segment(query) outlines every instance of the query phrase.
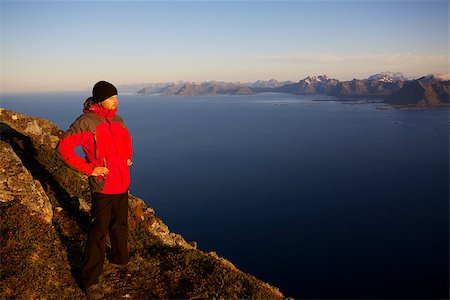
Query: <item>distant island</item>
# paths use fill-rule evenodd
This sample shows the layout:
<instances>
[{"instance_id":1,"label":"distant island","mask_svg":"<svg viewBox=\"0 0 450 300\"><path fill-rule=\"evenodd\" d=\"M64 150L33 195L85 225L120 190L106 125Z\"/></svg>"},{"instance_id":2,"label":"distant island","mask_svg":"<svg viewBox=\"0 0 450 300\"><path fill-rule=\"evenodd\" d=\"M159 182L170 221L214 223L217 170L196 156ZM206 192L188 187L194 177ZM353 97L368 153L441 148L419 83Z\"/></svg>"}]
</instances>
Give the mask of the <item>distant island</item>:
<instances>
[{"instance_id":1,"label":"distant island","mask_svg":"<svg viewBox=\"0 0 450 300\"><path fill-rule=\"evenodd\" d=\"M384 72L370 76L366 79L354 79L350 81L340 81L324 75L318 76L309 76L297 82L289 81L278 81L274 79L267 81L260 80L250 83L211 81L198 83L188 82L175 82L148 84L136 92L141 95L167 95L190 96L219 95L249 95L267 92L285 93L296 95L324 94L344 100L359 98L376 98L383 99L386 104L402 107L426 107L449 106L449 79L443 76L432 74L415 79L408 79L402 73Z\"/></svg>"}]
</instances>

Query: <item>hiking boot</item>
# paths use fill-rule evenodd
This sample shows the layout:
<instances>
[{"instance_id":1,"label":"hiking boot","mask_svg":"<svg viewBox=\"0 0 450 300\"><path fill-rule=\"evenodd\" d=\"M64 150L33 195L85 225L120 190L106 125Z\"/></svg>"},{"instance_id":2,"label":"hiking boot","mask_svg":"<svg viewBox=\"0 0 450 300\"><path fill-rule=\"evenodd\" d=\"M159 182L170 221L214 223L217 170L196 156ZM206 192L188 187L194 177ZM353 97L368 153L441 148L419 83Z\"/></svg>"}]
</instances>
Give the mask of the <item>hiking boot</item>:
<instances>
[{"instance_id":1,"label":"hiking boot","mask_svg":"<svg viewBox=\"0 0 450 300\"><path fill-rule=\"evenodd\" d=\"M95 285L88 286L86 289L86 293L87 297L91 300L96 300L105 298L104 297L104 293L100 285L101 284L93 284Z\"/></svg>"},{"instance_id":2,"label":"hiking boot","mask_svg":"<svg viewBox=\"0 0 450 300\"><path fill-rule=\"evenodd\" d=\"M126 269L129 272L134 272L139 270L139 266L135 263L131 261L125 264L117 264L111 263L112 266L116 268Z\"/></svg>"}]
</instances>

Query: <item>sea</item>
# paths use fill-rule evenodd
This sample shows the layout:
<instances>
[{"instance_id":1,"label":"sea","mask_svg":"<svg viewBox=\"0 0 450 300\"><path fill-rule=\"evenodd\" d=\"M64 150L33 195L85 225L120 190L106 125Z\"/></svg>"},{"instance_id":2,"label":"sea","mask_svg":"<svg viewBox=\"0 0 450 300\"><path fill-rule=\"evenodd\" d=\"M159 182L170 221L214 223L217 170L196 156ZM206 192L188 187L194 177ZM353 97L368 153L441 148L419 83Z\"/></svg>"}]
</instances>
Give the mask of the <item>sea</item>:
<instances>
[{"instance_id":1,"label":"sea","mask_svg":"<svg viewBox=\"0 0 450 300\"><path fill-rule=\"evenodd\" d=\"M243 96L146 96L130 94L119 95L119 113L124 119L133 137L134 155L133 159L131 193L143 199L174 232L179 233L188 241L196 241L200 250L214 251L231 261L235 266L280 289L286 296L301 299L441 299L449 296L449 108L414 110L394 109L379 101L360 99L345 102L325 95L300 96L271 93ZM1 94L1 107L50 120L65 131L81 112L84 100L89 96L88 92Z\"/></svg>"}]
</instances>

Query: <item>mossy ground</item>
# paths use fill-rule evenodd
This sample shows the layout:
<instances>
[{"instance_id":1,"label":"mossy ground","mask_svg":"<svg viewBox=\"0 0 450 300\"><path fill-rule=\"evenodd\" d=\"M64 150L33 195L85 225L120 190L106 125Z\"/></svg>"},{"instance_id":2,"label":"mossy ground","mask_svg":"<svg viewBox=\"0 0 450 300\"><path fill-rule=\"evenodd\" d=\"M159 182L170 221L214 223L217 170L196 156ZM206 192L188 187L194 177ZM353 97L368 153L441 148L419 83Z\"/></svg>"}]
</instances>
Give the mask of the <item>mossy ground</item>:
<instances>
[{"instance_id":1,"label":"mossy ground","mask_svg":"<svg viewBox=\"0 0 450 300\"><path fill-rule=\"evenodd\" d=\"M1 280L0 285L1 297L19 299L59 298L63 295L76 298L83 298L83 293L79 289L72 273L66 250L57 233L50 224L46 223L37 216L30 215L26 208L17 201L12 201L1 206L0 214L1 246L1 262L0 266Z\"/></svg>"}]
</instances>

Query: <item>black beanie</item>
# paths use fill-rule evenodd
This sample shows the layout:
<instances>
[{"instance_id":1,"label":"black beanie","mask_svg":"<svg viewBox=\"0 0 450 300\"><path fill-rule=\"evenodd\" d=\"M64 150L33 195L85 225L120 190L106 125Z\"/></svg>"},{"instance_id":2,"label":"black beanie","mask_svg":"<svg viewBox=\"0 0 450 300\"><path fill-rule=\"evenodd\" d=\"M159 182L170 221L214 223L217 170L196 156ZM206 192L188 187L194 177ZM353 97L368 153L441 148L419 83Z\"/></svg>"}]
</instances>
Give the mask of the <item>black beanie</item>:
<instances>
[{"instance_id":1,"label":"black beanie","mask_svg":"<svg viewBox=\"0 0 450 300\"><path fill-rule=\"evenodd\" d=\"M94 85L92 93L92 99L94 103L99 103L103 101L112 96L117 95L117 90L115 86L108 82L104 81L99 81Z\"/></svg>"}]
</instances>

